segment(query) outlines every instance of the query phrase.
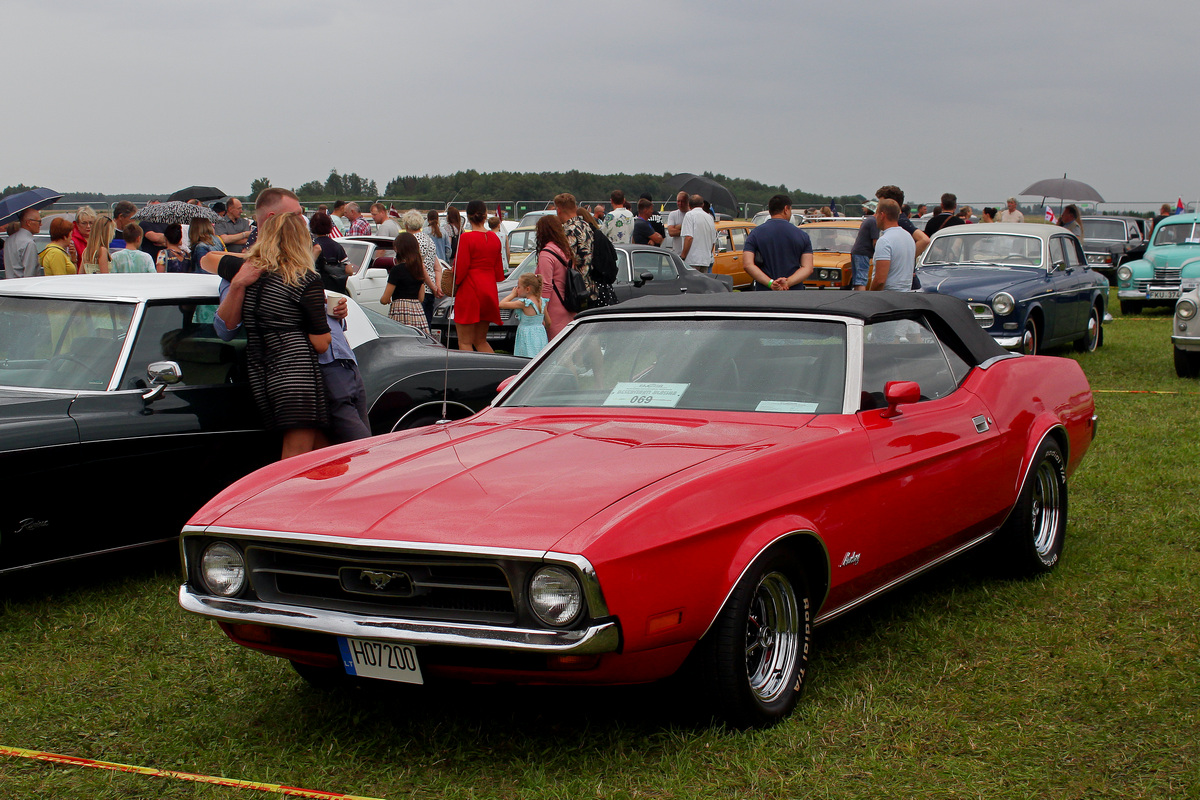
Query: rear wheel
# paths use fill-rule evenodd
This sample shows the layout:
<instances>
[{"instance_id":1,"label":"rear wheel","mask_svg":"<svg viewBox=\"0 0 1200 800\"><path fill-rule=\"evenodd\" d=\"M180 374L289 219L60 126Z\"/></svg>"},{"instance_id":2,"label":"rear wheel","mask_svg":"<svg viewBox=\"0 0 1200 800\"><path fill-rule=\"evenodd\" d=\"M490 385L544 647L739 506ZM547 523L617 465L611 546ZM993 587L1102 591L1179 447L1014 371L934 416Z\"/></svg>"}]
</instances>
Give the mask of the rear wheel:
<instances>
[{"instance_id":1,"label":"rear wheel","mask_svg":"<svg viewBox=\"0 0 1200 800\"><path fill-rule=\"evenodd\" d=\"M1196 352L1184 350L1178 347L1174 347L1174 366L1178 377L1185 378L1194 378L1200 376L1200 352Z\"/></svg>"},{"instance_id":2,"label":"rear wheel","mask_svg":"<svg viewBox=\"0 0 1200 800\"><path fill-rule=\"evenodd\" d=\"M1039 448L1016 504L998 535L1004 559L1014 572L1027 575L1048 572L1057 565L1062 552L1068 513L1068 501L1065 462L1060 446L1048 438Z\"/></svg>"},{"instance_id":3,"label":"rear wheel","mask_svg":"<svg viewBox=\"0 0 1200 800\"><path fill-rule=\"evenodd\" d=\"M718 715L731 725L741 728L768 726L777 723L793 710L803 690L811 646L812 609L807 579L795 559L786 553L780 552L761 558L740 580L701 645L703 674Z\"/></svg>"},{"instance_id":4,"label":"rear wheel","mask_svg":"<svg viewBox=\"0 0 1200 800\"><path fill-rule=\"evenodd\" d=\"M1082 352L1093 352L1102 344L1102 315L1098 305L1092 305L1084 335L1074 343L1075 350Z\"/></svg>"}]
</instances>

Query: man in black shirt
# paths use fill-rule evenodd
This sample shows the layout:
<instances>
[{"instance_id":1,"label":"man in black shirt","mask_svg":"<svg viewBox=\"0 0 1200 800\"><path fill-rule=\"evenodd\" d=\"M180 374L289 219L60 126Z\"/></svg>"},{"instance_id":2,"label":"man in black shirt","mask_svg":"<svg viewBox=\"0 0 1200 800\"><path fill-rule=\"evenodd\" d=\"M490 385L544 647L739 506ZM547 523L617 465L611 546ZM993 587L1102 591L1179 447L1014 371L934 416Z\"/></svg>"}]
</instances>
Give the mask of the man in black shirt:
<instances>
[{"instance_id":1,"label":"man in black shirt","mask_svg":"<svg viewBox=\"0 0 1200 800\"><path fill-rule=\"evenodd\" d=\"M632 240L633 244L650 244L656 246L660 245L663 240L662 234L654 230L650 217L653 213L653 203L649 200L644 198L639 200L637 208L637 216L634 221Z\"/></svg>"},{"instance_id":2,"label":"man in black shirt","mask_svg":"<svg viewBox=\"0 0 1200 800\"><path fill-rule=\"evenodd\" d=\"M926 235L931 236L944 227L951 227L957 225L965 224L963 220L957 217L955 213L957 208L957 196L952 193L946 193L941 196L941 204L939 212L932 217L927 223L924 230Z\"/></svg>"}]
</instances>

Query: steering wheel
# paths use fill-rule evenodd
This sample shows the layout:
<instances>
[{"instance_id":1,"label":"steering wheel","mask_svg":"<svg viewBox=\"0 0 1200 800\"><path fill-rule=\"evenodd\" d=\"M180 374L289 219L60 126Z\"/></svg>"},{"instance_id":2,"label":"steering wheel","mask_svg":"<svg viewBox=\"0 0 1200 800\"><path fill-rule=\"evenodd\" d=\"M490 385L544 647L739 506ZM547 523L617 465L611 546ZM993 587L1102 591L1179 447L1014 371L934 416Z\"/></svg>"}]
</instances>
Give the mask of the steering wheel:
<instances>
[{"instance_id":1,"label":"steering wheel","mask_svg":"<svg viewBox=\"0 0 1200 800\"><path fill-rule=\"evenodd\" d=\"M60 354L49 359L48 366L52 365L56 362L71 362L89 371L93 368L88 364L70 354Z\"/></svg>"}]
</instances>

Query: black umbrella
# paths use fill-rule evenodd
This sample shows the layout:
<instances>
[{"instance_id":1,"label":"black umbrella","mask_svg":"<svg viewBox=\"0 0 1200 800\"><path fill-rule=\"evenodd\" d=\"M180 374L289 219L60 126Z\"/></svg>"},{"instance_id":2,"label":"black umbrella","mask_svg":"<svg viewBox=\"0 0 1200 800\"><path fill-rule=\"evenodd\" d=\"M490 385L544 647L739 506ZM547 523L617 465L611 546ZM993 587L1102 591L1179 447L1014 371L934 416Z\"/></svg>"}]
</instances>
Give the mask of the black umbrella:
<instances>
[{"instance_id":1,"label":"black umbrella","mask_svg":"<svg viewBox=\"0 0 1200 800\"><path fill-rule=\"evenodd\" d=\"M1047 179L1036 182L1019 193L1023 196L1038 196L1058 199L1101 203L1105 202L1101 195L1091 186L1083 182L1067 178L1065 172L1063 178Z\"/></svg>"},{"instance_id":2,"label":"black umbrella","mask_svg":"<svg viewBox=\"0 0 1200 800\"><path fill-rule=\"evenodd\" d=\"M183 225L190 224L193 218L200 217L215 222L219 219L218 215L209 208L178 201L169 201L164 203L148 204L135 214L135 218L148 222L171 224L176 223Z\"/></svg>"},{"instance_id":3,"label":"black umbrella","mask_svg":"<svg viewBox=\"0 0 1200 800\"><path fill-rule=\"evenodd\" d=\"M736 199L728 189L713 179L689 173L680 173L668 179L668 185L679 191L684 191L690 194L699 194L706 199L716 208L726 210L731 214L736 215L738 211Z\"/></svg>"},{"instance_id":4,"label":"black umbrella","mask_svg":"<svg viewBox=\"0 0 1200 800\"><path fill-rule=\"evenodd\" d=\"M40 209L53 204L62 197L62 194L46 188L39 187L0 199L0 227L10 222L18 220L21 214L28 209Z\"/></svg>"},{"instance_id":5,"label":"black umbrella","mask_svg":"<svg viewBox=\"0 0 1200 800\"><path fill-rule=\"evenodd\" d=\"M186 201L192 199L203 201L224 199L228 195L216 187L208 186L191 186L180 190L170 195L168 200L175 201Z\"/></svg>"}]
</instances>

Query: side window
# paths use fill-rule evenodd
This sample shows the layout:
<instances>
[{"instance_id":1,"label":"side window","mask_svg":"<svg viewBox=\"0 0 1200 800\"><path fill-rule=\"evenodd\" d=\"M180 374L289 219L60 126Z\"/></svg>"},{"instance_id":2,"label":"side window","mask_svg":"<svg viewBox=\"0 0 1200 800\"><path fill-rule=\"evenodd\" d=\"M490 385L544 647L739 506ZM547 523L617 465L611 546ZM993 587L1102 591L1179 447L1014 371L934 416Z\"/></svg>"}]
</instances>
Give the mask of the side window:
<instances>
[{"instance_id":1,"label":"side window","mask_svg":"<svg viewBox=\"0 0 1200 800\"><path fill-rule=\"evenodd\" d=\"M730 248L728 231L721 230L723 231L717 231L716 238L717 253L722 253L729 252Z\"/></svg>"},{"instance_id":2,"label":"side window","mask_svg":"<svg viewBox=\"0 0 1200 800\"><path fill-rule=\"evenodd\" d=\"M1048 266L1052 271L1058 264L1066 262L1066 257L1063 245L1064 237L1053 237L1049 242L1050 262Z\"/></svg>"},{"instance_id":3,"label":"side window","mask_svg":"<svg viewBox=\"0 0 1200 800\"><path fill-rule=\"evenodd\" d=\"M1066 256L1066 260L1069 267L1082 267L1085 263L1085 259L1081 250L1081 245L1079 241L1073 237L1067 237L1064 242L1064 248Z\"/></svg>"},{"instance_id":4,"label":"side window","mask_svg":"<svg viewBox=\"0 0 1200 800\"><path fill-rule=\"evenodd\" d=\"M227 343L218 337L212 325L216 308L214 304L152 305L146 307L131 356L121 382L122 389L144 388L146 384L146 368L155 361L174 361L180 365L182 379L178 385L191 386L222 384L232 381L238 374L239 355L245 346L244 332L239 331L239 337Z\"/></svg>"},{"instance_id":5,"label":"side window","mask_svg":"<svg viewBox=\"0 0 1200 800\"><path fill-rule=\"evenodd\" d=\"M734 228L730 232L732 243L732 249L736 251L740 251L744 249L744 243L746 234L746 230L742 228Z\"/></svg>"},{"instance_id":6,"label":"side window","mask_svg":"<svg viewBox=\"0 0 1200 800\"><path fill-rule=\"evenodd\" d=\"M886 407L884 396L886 384L893 381L915 381L920 385L922 401L944 397L955 391L959 383L969 370L969 366L956 354L940 342L923 319L901 319L875 323L865 326L864 360L861 409L865 410Z\"/></svg>"},{"instance_id":7,"label":"side window","mask_svg":"<svg viewBox=\"0 0 1200 800\"><path fill-rule=\"evenodd\" d=\"M643 251L633 253L634 272L640 276L644 271L653 275L655 281L660 282L678 279L669 254Z\"/></svg>"}]
</instances>

